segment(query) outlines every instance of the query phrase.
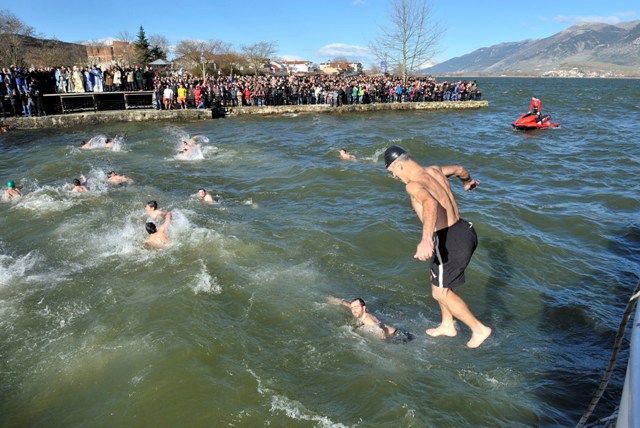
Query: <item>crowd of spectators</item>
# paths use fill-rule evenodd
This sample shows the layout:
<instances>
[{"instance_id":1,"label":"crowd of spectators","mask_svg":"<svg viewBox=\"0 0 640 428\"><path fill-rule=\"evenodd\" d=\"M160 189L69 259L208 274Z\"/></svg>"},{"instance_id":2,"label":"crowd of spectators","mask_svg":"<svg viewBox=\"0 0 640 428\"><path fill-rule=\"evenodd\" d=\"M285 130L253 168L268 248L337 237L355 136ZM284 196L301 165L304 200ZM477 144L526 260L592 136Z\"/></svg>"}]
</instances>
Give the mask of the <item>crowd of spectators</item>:
<instances>
[{"instance_id":1,"label":"crowd of spectators","mask_svg":"<svg viewBox=\"0 0 640 428\"><path fill-rule=\"evenodd\" d=\"M481 93L476 81L469 82L465 80L439 82L435 77L412 77L405 83L398 77L387 75L366 76L362 75L346 77L342 76L309 75L297 76L239 76L231 78L227 76L209 77L203 81L201 77L178 75L171 75L154 79L155 104L157 109L186 108L209 108L213 106L231 107L240 106L294 105L313 104L327 104L333 107L350 104L388 103L395 102L455 101L481 100Z\"/></svg>"},{"instance_id":2,"label":"crowd of spectators","mask_svg":"<svg viewBox=\"0 0 640 428\"><path fill-rule=\"evenodd\" d=\"M0 100L9 99L10 109L5 108L5 103L1 103L1 115L25 116L46 115L42 95L49 93L69 93L135 91L152 91L153 105L158 109L179 109L220 107L325 104L335 107L353 104L418 102L431 101L461 101L481 99L481 93L476 81L456 80L439 81L432 77L410 77L405 84L400 77L389 75L355 75L349 76L316 74L284 76L242 76L208 75L204 78L180 71L164 72L155 71L148 67L125 67L113 66L103 69L96 66L31 69L13 67L0 69Z\"/></svg>"}]
</instances>

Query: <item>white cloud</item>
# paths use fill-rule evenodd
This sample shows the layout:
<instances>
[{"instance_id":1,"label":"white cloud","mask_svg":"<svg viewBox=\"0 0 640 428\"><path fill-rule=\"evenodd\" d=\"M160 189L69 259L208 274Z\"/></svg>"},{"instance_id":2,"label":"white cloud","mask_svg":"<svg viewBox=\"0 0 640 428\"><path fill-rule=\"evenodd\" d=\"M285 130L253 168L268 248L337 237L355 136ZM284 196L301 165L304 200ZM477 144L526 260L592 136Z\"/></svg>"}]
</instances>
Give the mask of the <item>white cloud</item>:
<instances>
[{"instance_id":1,"label":"white cloud","mask_svg":"<svg viewBox=\"0 0 640 428\"><path fill-rule=\"evenodd\" d=\"M303 58L296 55L282 55L278 56L278 59L285 61L305 61L307 60Z\"/></svg>"},{"instance_id":2,"label":"white cloud","mask_svg":"<svg viewBox=\"0 0 640 428\"><path fill-rule=\"evenodd\" d=\"M119 39L111 37L100 38L102 39L92 40L88 40L79 42L79 44L86 45L93 45L110 46L114 43L112 42L115 41L119 40Z\"/></svg>"},{"instance_id":3,"label":"white cloud","mask_svg":"<svg viewBox=\"0 0 640 428\"><path fill-rule=\"evenodd\" d=\"M361 6L368 6L369 4L363 0L355 0L352 2L352 6L356 7Z\"/></svg>"},{"instance_id":4,"label":"white cloud","mask_svg":"<svg viewBox=\"0 0 640 428\"><path fill-rule=\"evenodd\" d=\"M372 53L368 47L353 45L349 45L341 43L333 43L322 47L316 52L316 56L333 58L336 57L345 57L348 59L369 59L372 57Z\"/></svg>"},{"instance_id":5,"label":"white cloud","mask_svg":"<svg viewBox=\"0 0 640 428\"><path fill-rule=\"evenodd\" d=\"M434 66L438 63L436 60L432 59L430 60L428 60L423 63L419 65L418 69L424 69L429 68Z\"/></svg>"},{"instance_id":6,"label":"white cloud","mask_svg":"<svg viewBox=\"0 0 640 428\"><path fill-rule=\"evenodd\" d=\"M553 21L572 24L579 23L604 23L613 25L624 21L629 20L635 19L636 13L632 11L628 11L607 16L572 16L560 15L553 18Z\"/></svg>"}]
</instances>

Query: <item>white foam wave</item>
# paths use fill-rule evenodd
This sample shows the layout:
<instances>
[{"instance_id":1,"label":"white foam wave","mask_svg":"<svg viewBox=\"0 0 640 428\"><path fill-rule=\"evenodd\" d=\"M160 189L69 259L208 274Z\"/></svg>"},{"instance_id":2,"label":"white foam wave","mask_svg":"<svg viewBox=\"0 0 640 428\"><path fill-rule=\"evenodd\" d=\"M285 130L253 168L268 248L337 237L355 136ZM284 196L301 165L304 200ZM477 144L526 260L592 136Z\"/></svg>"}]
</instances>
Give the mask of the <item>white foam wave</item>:
<instances>
[{"instance_id":1,"label":"white foam wave","mask_svg":"<svg viewBox=\"0 0 640 428\"><path fill-rule=\"evenodd\" d=\"M332 428L347 427L347 426L340 423L335 423L327 417L314 414L305 408L300 402L286 398L285 396L273 395L271 401L271 406L270 411L274 413L282 411L289 417L296 420L309 421L316 423L322 427Z\"/></svg>"},{"instance_id":2,"label":"white foam wave","mask_svg":"<svg viewBox=\"0 0 640 428\"><path fill-rule=\"evenodd\" d=\"M264 386L262 381L258 375L252 370L247 367L247 372L253 376L257 384L256 388L258 393L263 396L271 395L271 406L270 410L272 413L283 412L289 417L293 419L305 421L311 421L317 423L320 427L335 428L346 428L347 426L340 423L335 423L325 416L314 414L298 401L292 400L284 396L275 394L268 388Z\"/></svg>"},{"instance_id":3,"label":"white foam wave","mask_svg":"<svg viewBox=\"0 0 640 428\"><path fill-rule=\"evenodd\" d=\"M12 257L4 254L0 254L0 287L11 283L18 279L32 279L39 276L29 275L33 271L39 266L45 262L42 257L33 250L25 255L16 257Z\"/></svg>"},{"instance_id":4,"label":"white foam wave","mask_svg":"<svg viewBox=\"0 0 640 428\"><path fill-rule=\"evenodd\" d=\"M222 293L222 288L217 282L217 278L210 275L203 263L202 264L201 272L196 276L194 283L191 284L191 288L195 294L203 293L210 294L218 294Z\"/></svg>"},{"instance_id":5,"label":"white foam wave","mask_svg":"<svg viewBox=\"0 0 640 428\"><path fill-rule=\"evenodd\" d=\"M69 197L68 191L73 187L69 184L58 187L50 186L44 186L33 191L25 194L17 204L11 207L14 209L23 209L32 211L32 215L39 216L45 216L49 213L66 211L81 201L78 198L79 194L73 194L75 197Z\"/></svg>"}]
</instances>

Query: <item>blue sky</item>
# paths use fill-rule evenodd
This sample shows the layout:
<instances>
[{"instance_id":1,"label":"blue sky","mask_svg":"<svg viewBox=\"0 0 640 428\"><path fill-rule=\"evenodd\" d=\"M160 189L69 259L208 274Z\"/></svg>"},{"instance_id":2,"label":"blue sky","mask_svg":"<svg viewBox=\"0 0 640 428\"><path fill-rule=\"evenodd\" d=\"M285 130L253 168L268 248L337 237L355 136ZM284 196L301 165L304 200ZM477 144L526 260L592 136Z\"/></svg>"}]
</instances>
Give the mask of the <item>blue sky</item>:
<instances>
[{"instance_id":1,"label":"blue sky","mask_svg":"<svg viewBox=\"0 0 640 428\"><path fill-rule=\"evenodd\" d=\"M262 41L277 42L277 57L323 62L339 56L360 61L366 66L377 62L368 51L369 42L375 38L380 26L385 26L390 0L326 0L322 1L290 0L231 1L207 0L100 2L30 0L6 2L0 8L7 9L44 36L70 42L115 38L125 30L135 37L141 24L147 35L156 34L164 35L172 45L183 39L217 39L230 43L235 47ZM451 0L430 0L433 16L446 30L441 39L440 52L435 59L439 62L469 53L479 48L505 42L545 38L582 21L616 23L640 19L640 4L627 0L589 1L581 0L561 0L554 2L535 1L530 3L502 0L487 1Z\"/></svg>"}]
</instances>

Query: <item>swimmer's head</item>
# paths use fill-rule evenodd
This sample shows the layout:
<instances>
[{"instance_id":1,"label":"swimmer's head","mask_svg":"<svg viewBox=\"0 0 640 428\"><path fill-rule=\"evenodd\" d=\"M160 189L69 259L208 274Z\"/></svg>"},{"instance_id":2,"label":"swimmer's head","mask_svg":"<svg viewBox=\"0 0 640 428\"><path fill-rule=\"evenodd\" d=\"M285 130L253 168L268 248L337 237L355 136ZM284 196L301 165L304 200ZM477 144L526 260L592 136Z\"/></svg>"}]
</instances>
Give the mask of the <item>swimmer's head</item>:
<instances>
[{"instance_id":1,"label":"swimmer's head","mask_svg":"<svg viewBox=\"0 0 640 428\"><path fill-rule=\"evenodd\" d=\"M364 300L361 298L359 297L352 299L351 303L357 302L361 305L359 306L366 306L366 304Z\"/></svg>"},{"instance_id":2,"label":"swimmer's head","mask_svg":"<svg viewBox=\"0 0 640 428\"><path fill-rule=\"evenodd\" d=\"M401 156L407 153L407 151L401 147L395 145L386 149L384 154L385 164L385 168L387 168Z\"/></svg>"},{"instance_id":3,"label":"swimmer's head","mask_svg":"<svg viewBox=\"0 0 640 428\"><path fill-rule=\"evenodd\" d=\"M352 314L355 318L360 318L366 311L366 305L363 299L359 298L354 298L350 303L350 307Z\"/></svg>"},{"instance_id":4,"label":"swimmer's head","mask_svg":"<svg viewBox=\"0 0 640 428\"><path fill-rule=\"evenodd\" d=\"M73 185L76 186L80 186L81 184L80 180L76 178L76 179L73 180Z\"/></svg>"},{"instance_id":5,"label":"swimmer's head","mask_svg":"<svg viewBox=\"0 0 640 428\"><path fill-rule=\"evenodd\" d=\"M7 186L10 190L11 189L15 188L15 183L13 181L9 181L7 182Z\"/></svg>"},{"instance_id":6,"label":"swimmer's head","mask_svg":"<svg viewBox=\"0 0 640 428\"><path fill-rule=\"evenodd\" d=\"M207 193L207 191L203 188L199 188L198 190L198 194L200 197L204 197Z\"/></svg>"},{"instance_id":7,"label":"swimmer's head","mask_svg":"<svg viewBox=\"0 0 640 428\"><path fill-rule=\"evenodd\" d=\"M147 202L146 206L150 208L150 209L155 211L158 207L157 202L154 200Z\"/></svg>"},{"instance_id":8,"label":"swimmer's head","mask_svg":"<svg viewBox=\"0 0 640 428\"><path fill-rule=\"evenodd\" d=\"M112 139L111 138L107 138L105 142L105 144L107 144L112 143Z\"/></svg>"},{"instance_id":9,"label":"swimmer's head","mask_svg":"<svg viewBox=\"0 0 640 428\"><path fill-rule=\"evenodd\" d=\"M156 233L157 231L156 225L152 222L147 222L145 226L146 231L150 234L150 235Z\"/></svg>"},{"instance_id":10,"label":"swimmer's head","mask_svg":"<svg viewBox=\"0 0 640 428\"><path fill-rule=\"evenodd\" d=\"M111 170L113 171L108 172L107 174L107 178L110 178L117 175L115 171Z\"/></svg>"}]
</instances>

